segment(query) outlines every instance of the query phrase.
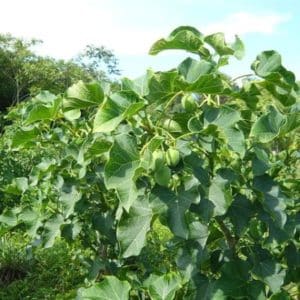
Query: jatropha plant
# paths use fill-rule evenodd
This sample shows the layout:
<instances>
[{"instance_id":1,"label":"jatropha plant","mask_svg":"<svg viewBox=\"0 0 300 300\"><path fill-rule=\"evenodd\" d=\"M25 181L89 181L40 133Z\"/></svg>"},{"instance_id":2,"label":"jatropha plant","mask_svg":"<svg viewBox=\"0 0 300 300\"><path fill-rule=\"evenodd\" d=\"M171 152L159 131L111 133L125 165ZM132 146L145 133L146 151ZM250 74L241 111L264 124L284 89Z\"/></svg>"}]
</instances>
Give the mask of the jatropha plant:
<instances>
[{"instance_id":1,"label":"jatropha plant","mask_svg":"<svg viewBox=\"0 0 300 300\"><path fill-rule=\"evenodd\" d=\"M220 71L232 57L243 58L244 46L238 36L232 44L227 43L222 32L205 36L192 26L177 27L166 39L159 39L149 51L152 56L169 49L184 50L191 55L173 69L161 72L148 71L145 75L134 80L122 78L119 88L104 82L78 83L72 86L62 96L44 92L12 109L7 116L13 124L7 125L1 140L8 154L23 153L31 157L31 171L0 187L5 196L15 200L2 210L0 217L0 233L22 229L26 235L48 247L52 246L56 238L61 237L71 242L78 239L95 253L91 265L90 280L77 291L77 299L149 299L160 300L183 299L295 299L299 296L300 266L299 238L300 210L299 136L300 86L294 75L282 65L281 57L276 51L263 51L250 66L254 74L239 77L241 84Z\"/></svg>"}]
</instances>

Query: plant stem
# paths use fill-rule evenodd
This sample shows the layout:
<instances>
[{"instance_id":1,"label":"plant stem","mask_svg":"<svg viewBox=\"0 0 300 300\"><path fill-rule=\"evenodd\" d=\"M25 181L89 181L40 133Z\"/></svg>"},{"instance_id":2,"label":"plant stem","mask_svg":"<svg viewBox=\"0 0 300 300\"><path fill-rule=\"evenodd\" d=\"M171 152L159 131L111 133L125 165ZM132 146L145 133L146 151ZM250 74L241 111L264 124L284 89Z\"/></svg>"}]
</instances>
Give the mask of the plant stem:
<instances>
[{"instance_id":1,"label":"plant stem","mask_svg":"<svg viewBox=\"0 0 300 300\"><path fill-rule=\"evenodd\" d=\"M222 231L225 237L228 244L228 245L235 255L236 251L236 242L237 242L235 237L231 235L231 233L220 217L216 217L216 220Z\"/></svg>"}]
</instances>

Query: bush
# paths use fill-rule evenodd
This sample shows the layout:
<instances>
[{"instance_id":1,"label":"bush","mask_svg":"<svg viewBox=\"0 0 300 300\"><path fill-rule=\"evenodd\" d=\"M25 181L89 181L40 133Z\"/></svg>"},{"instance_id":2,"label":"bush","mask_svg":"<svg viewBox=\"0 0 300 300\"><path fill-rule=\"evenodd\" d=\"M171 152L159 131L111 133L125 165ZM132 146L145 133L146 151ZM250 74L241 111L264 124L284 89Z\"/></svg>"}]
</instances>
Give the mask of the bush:
<instances>
[{"instance_id":1,"label":"bush","mask_svg":"<svg viewBox=\"0 0 300 300\"><path fill-rule=\"evenodd\" d=\"M70 242L77 239L93 253L90 262L89 282L77 292L77 299L129 299L272 299L288 299L289 295L298 293L300 257L298 252L299 242L299 112L300 86L294 75L282 65L280 55L274 51L261 52L252 65L253 77L245 77L241 87L220 70L232 57L241 58L244 48L239 37L231 44L227 44L222 33L205 36L194 28L186 26L175 29L167 39L161 39L153 45L150 51L153 55L168 49L183 49L194 55L186 59L175 69L155 73L151 71L134 81L124 77L120 91L111 91L106 83L78 83L70 87L65 94L56 96L45 92L10 113L8 117L19 125L12 135L3 134L11 151L32 151L39 160L25 176L5 191L17 193L20 201L12 208L6 208L0 216L1 231L22 229L32 238L39 238L46 248L52 247L59 236ZM193 110L181 99L187 95L192 96L188 101L194 101Z\"/></svg>"}]
</instances>

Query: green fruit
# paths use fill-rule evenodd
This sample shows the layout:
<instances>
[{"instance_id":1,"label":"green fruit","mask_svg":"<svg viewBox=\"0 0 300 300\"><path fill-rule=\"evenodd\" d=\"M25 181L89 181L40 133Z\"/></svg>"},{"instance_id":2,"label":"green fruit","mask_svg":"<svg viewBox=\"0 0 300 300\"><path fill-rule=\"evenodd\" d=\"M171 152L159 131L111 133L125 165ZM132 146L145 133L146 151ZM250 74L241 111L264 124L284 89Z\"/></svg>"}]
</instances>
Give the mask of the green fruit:
<instances>
[{"instance_id":1,"label":"green fruit","mask_svg":"<svg viewBox=\"0 0 300 300\"><path fill-rule=\"evenodd\" d=\"M160 167L164 165L165 159L165 154L162 150L158 149L152 153L152 158L151 169L155 170L160 168Z\"/></svg>"},{"instance_id":2,"label":"green fruit","mask_svg":"<svg viewBox=\"0 0 300 300\"><path fill-rule=\"evenodd\" d=\"M194 96L191 94L185 94L181 99L181 103L183 108L188 112L192 112L196 110L197 106Z\"/></svg>"},{"instance_id":3,"label":"green fruit","mask_svg":"<svg viewBox=\"0 0 300 300\"><path fill-rule=\"evenodd\" d=\"M156 183L162 186L167 187L170 181L171 177L171 170L166 166L161 166L160 168L156 170L154 174L154 178Z\"/></svg>"},{"instance_id":4,"label":"green fruit","mask_svg":"<svg viewBox=\"0 0 300 300\"><path fill-rule=\"evenodd\" d=\"M180 154L178 150L171 148L169 148L166 153L166 161L168 165L169 166L174 167L179 163L180 159Z\"/></svg>"},{"instance_id":5,"label":"green fruit","mask_svg":"<svg viewBox=\"0 0 300 300\"><path fill-rule=\"evenodd\" d=\"M171 119L167 119L163 122L162 126L164 129L170 132L181 132L182 130L182 129L179 123Z\"/></svg>"}]
</instances>

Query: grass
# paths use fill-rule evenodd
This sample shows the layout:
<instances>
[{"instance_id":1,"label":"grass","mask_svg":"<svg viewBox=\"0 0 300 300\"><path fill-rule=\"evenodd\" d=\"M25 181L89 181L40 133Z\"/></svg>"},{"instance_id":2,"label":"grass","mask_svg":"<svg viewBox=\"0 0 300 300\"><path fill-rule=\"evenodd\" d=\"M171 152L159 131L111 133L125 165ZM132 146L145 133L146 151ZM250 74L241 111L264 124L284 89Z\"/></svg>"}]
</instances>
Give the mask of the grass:
<instances>
[{"instance_id":1,"label":"grass","mask_svg":"<svg viewBox=\"0 0 300 300\"><path fill-rule=\"evenodd\" d=\"M75 297L77 288L82 285L86 276L86 269L83 265L78 255L78 247L74 246L70 246L65 242L61 240L57 241L53 247L46 249L38 248L33 251L26 247L22 236L16 235L17 236L3 238L0 242L0 280L0 295L0 299L10 300L27 299L33 300L48 299L74 299Z\"/></svg>"}]
</instances>

